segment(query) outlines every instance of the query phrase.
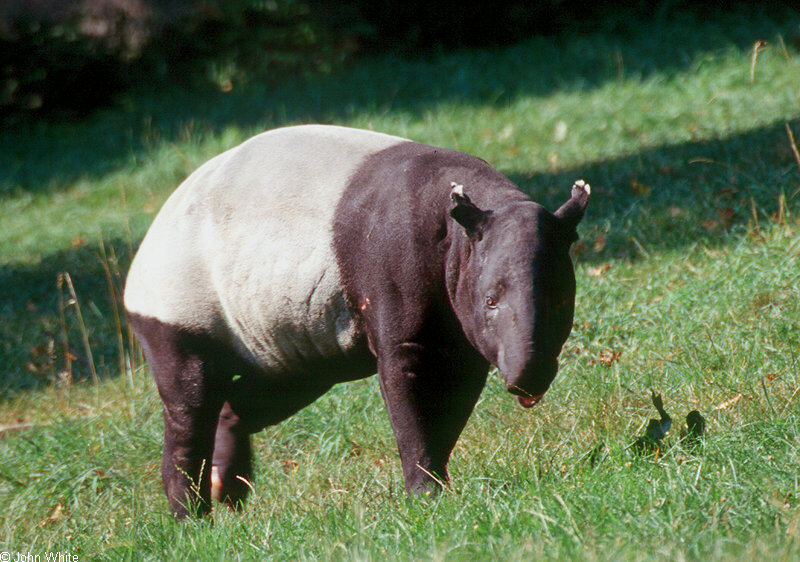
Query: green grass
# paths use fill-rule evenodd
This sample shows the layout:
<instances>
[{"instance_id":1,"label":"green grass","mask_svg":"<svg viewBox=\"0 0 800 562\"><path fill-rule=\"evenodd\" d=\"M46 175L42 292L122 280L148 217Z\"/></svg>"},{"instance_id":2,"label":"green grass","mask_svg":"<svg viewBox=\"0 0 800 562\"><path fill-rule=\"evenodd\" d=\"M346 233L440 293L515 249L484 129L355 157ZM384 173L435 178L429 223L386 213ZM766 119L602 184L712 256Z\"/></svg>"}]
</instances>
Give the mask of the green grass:
<instances>
[{"instance_id":1,"label":"green grass","mask_svg":"<svg viewBox=\"0 0 800 562\"><path fill-rule=\"evenodd\" d=\"M800 165L795 160L785 124L800 138L800 54L792 42L800 17L790 13L774 18L737 12L714 24L679 15L657 23L637 22L620 31L536 39L501 49L444 53L410 61L388 55L359 61L337 73L279 84L237 83L232 93L190 91L140 92L78 124L38 123L2 132L0 146L0 425L26 425L0 435L0 549L36 553L59 550L99 559L381 559L608 559L765 558L791 560L800 557L800 211ZM255 437L258 464L253 499L242 514L217 510L211 519L179 525L170 518L158 477L162 426L158 395L123 326L117 330L113 312L131 252L171 189L204 160L265 128L311 120L370 128L470 152L490 162L551 208L563 200L573 179L584 176L595 188L575 252L578 292L575 326L562 357L562 370L544 402L529 412L519 409L493 374L451 460L452 488L439 497L418 501L405 498L397 455L375 378L337 387L305 411ZM674 421L669 447L657 458L640 458L628 448L655 412L649 402L650 387L661 393ZM708 435L700 451L677 443L684 416L696 408L708 419ZM66 270L73 279L100 384L93 385L74 304L56 278ZM757 39L769 40L751 78L751 47ZM71 385L64 372L63 332L74 356ZM600 462L590 463L591 452L601 446Z\"/></svg>"}]
</instances>

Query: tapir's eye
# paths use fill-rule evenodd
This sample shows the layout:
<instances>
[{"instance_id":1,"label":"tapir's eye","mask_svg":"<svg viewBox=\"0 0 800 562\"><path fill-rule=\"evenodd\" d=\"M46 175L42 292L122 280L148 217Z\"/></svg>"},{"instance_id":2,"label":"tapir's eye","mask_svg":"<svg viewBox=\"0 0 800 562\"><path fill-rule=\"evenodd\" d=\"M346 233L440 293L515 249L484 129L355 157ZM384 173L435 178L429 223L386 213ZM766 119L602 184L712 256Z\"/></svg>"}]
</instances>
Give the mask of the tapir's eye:
<instances>
[{"instance_id":1,"label":"tapir's eye","mask_svg":"<svg viewBox=\"0 0 800 562\"><path fill-rule=\"evenodd\" d=\"M486 306L491 309L495 309L497 306L497 302L495 298L491 296L486 296L485 301Z\"/></svg>"}]
</instances>

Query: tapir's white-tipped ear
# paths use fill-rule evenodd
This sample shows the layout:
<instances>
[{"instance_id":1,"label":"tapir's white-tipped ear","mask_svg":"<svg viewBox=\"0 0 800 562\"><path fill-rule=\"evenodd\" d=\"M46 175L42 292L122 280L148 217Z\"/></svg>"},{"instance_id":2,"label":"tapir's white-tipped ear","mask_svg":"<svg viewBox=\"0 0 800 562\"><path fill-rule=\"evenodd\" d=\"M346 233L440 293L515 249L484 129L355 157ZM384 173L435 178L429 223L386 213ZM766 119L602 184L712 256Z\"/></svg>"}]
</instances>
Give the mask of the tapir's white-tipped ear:
<instances>
[{"instance_id":1,"label":"tapir's white-tipped ear","mask_svg":"<svg viewBox=\"0 0 800 562\"><path fill-rule=\"evenodd\" d=\"M451 186L450 199L455 202L459 199L465 198L464 191L464 186L455 182L451 182Z\"/></svg>"},{"instance_id":2,"label":"tapir's white-tipped ear","mask_svg":"<svg viewBox=\"0 0 800 562\"><path fill-rule=\"evenodd\" d=\"M582 179L578 179L580 180L575 181L573 185L573 190L580 189L584 191L587 196L591 194L591 186Z\"/></svg>"},{"instance_id":3,"label":"tapir's white-tipped ear","mask_svg":"<svg viewBox=\"0 0 800 562\"><path fill-rule=\"evenodd\" d=\"M450 200L454 204L449 213L453 219L464 228L467 235L472 239L480 240L482 236L482 232L488 216L491 213L480 209L472 203L470 199L464 192L464 186L455 182L451 182Z\"/></svg>"},{"instance_id":4,"label":"tapir's white-tipped ear","mask_svg":"<svg viewBox=\"0 0 800 562\"><path fill-rule=\"evenodd\" d=\"M585 212L591 192L591 186L583 180L579 178L572 186L570 199L561 206L554 214L561 222L568 231L574 232Z\"/></svg>"}]
</instances>

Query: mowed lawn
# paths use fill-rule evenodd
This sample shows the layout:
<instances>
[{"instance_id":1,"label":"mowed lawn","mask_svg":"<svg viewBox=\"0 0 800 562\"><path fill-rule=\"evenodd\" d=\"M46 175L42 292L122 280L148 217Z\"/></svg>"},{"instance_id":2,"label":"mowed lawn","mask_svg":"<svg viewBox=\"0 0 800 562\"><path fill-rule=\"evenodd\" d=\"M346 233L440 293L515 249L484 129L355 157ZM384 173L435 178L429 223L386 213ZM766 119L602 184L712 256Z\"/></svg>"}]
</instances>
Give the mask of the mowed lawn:
<instances>
[{"instance_id":1,"label":"mowed lawn","mask_svg":"<svg viewBox=\"0 0 800 562\"><path fill-rule=\"evenodd\" d=\"M800 14L788 12L771 16L739 11L711 22L681 14L601 31L536 38L503 48L455 51L410 58L388 55L364 58L330 74L269 83L233 83L233 90L164 88L136 92L79 122L35 122L4 129L0 141L0 551L39 554L63 550L84 559L623 559L800 559L800 310ZM540 406L522 410L493 373L451 460L452 486L439 496L413 501L404 495L399 459L375 378L339 386L291 419L254 437L257 467L252 499L241 514L218 509L206 520L175 524L168 512L158 473L163 425L159 399L118 303L129 259L163 201L181 180L210 157L265 129L308 121L369 128L482 156L551 210L564 200L574 179L585 178L594 189L574 252L578 289L574 328L562 354L560 374ZM657 414L650 401L651 388L661 395L674 423L660 452L641 456L630 446ZM707 419L706 435L698 448L679 441L686 414L696 408Z\"/></svg>"}]
</instances>

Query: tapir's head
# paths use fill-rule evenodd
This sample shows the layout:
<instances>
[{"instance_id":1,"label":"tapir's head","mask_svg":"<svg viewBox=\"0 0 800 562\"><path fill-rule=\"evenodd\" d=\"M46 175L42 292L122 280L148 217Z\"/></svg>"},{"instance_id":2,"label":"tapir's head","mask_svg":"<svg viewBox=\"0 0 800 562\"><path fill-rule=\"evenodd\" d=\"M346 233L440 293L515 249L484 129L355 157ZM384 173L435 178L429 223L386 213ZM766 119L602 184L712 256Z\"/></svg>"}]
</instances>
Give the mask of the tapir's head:
<instances>
[{"instance_id":1,"label":"tapir's head","mask_svg":"<svg viewBox=\"0 0 800 562\"><path fill-rule=\"evenodd\" d=\"M467 336L480 353L498 368L509 392L516 395L521 406L530 407L537 403L548 389L558 370L558 355L572 328L575 294L575 280L569 249L577 237L576 228L584 213L590 195L590 186L581 180L573 185L570 199L552 214L534 201L513 201L493 209L481 209L473 203L460 185L452 184L450 214L455 223L453 227L466 235L460 242L457 277L450 288L454 309Z\"/></svg>"}]
</instances>

